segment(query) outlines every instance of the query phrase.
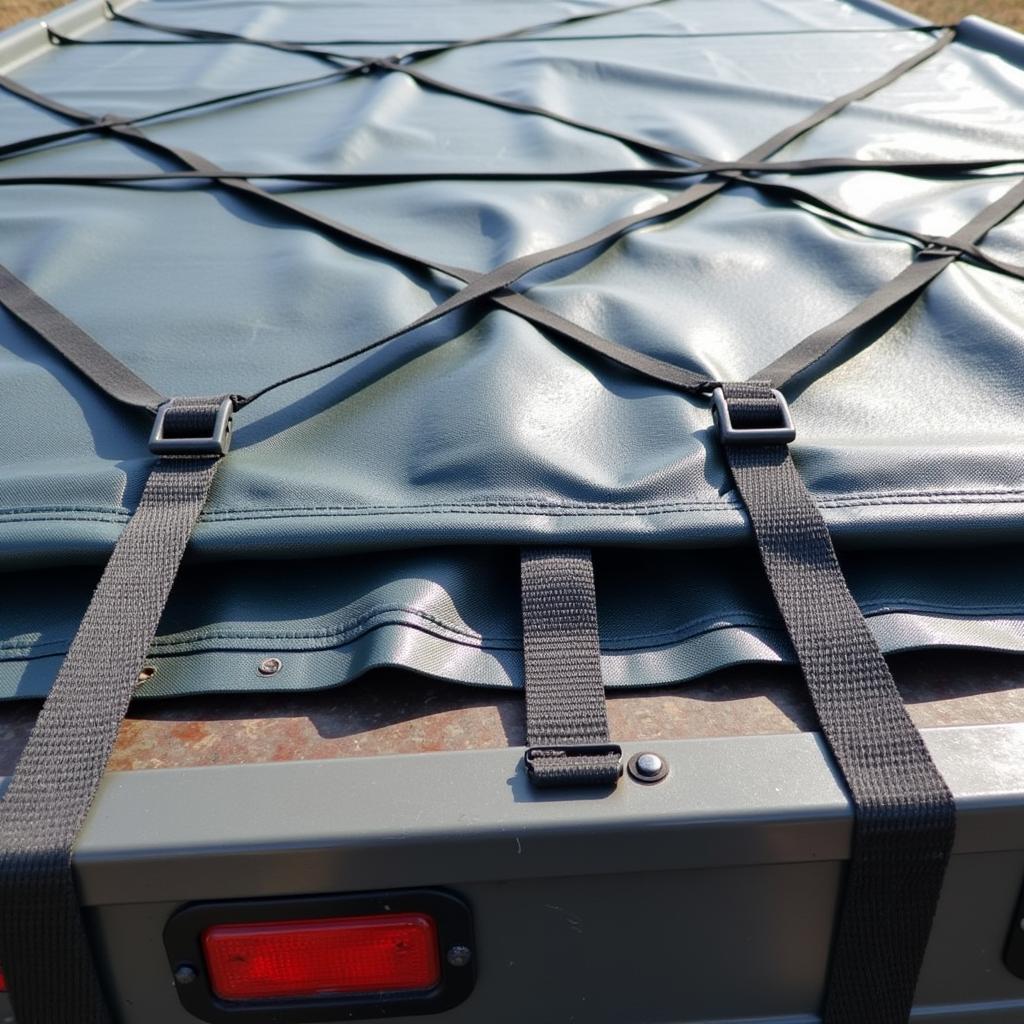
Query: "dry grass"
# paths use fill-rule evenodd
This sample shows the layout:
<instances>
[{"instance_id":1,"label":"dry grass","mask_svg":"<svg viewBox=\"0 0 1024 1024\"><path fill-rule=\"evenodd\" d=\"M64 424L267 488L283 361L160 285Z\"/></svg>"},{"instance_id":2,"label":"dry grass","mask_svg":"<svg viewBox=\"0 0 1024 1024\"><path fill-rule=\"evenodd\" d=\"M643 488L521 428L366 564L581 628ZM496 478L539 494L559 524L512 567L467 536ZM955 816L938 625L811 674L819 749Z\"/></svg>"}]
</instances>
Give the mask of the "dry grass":
<instances>
[{"instance_id":1,"label":"dry grass","mask_svg":"<svg viewBox=\"0 0 1024 1024\"><path fill-rule=\"evenodd\" d=\"M969 14L975 14L1020 30L1024 30L1024 0L896 0L897 5L914 12L937 23L947 23L954 22Z\"/></svg>"},{"instance_id":2,"label":"dry grass","mask_svg":"<svg viewBox=\"0 0 1024 1024\"><path fill-rule=\"evenodd\" d=\"M51 0L0 0L0 29L7 27L20 21L32 17L37 17L61 5Z\"/></svg>"},{"instance_id":3,"label":"dry grass","mask_svg":"<svg viewBox=\"0 0 1024 1024\"><path fill-rule=\"evenodd\" d=\"M968 14L977 14L1024 31L1024 0L896 0L896 4L939 23L953 22ZM0 29L27 18L36 17L62 4L51 0L0 0Z\"/></svg>"}]
</instances>

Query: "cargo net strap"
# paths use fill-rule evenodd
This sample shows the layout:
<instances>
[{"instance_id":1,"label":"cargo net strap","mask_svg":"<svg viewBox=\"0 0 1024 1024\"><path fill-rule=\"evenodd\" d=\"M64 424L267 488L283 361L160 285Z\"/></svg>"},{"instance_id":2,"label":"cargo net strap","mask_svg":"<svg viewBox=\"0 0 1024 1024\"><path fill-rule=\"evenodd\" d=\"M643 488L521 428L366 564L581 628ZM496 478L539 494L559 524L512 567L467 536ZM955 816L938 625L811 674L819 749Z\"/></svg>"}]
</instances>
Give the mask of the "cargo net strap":
<instances>
[{"instance_id":1,"label":"cargo net strap","mask_svg":"<svg viewBox=\"0 0 1024 1024\"><path fill-rule=\"evenodd\" d=\"M726 460L752 524L762 564L807 685L823 733L850 792L856 813L851 861L836 928L823 1017L830 1024L905 1024L910 1015L917 981L956 834L954 800L908 714L886 662L844 579L824 519L793 464L787 446L796 434L782 395L763 382L726 384L715 393L716 416Z\"/></svg>"},{"instance_id":2,"label":"cargo net strap","mask_svg":"<svg viewBox=\"0 0 1024 1024\"><path fill-rule=\"evenodd\" d=\"M846 587L824 523L785 448L795 433L780 388L819 376L851 354L846 343L900 314L944 268L961 259L1020 280L1024 270L978 248L987 231L1024 205L1024 180L948 238L919 233L858 216L792 184L759 177L866 170L945 179L990 170L1013 174L1022 157L942 160L771 159L789 144L855 102L866 99L942 51L955 39L955 26L906 27L928 40L918 53L862 86L831 101L735 160L722 161L529 105L455 86L421 69L422 62L458 48L496 44L548 29L667 2L649 0L483 37L435 44L383 58L340 52L334 44L257 39L215 30L162 25L110 11L110 16L175 38L131 40L132 45L253 45L320 63L321 73L134 117L83 112L0 76L0 87L68 121L68 127L0 146L0 161L47 146L103 135L175 162L180 170L121 174L3 175L0 184L79 186L186 179L201 187L223 188L248 203L278 210L344 244L419 271L431 270L455 281L458 290L403 328L249 394L229 396L238 408L289 382L338 366L476 301L511 312L539 328L670 388L715 402L726 458L752 522L766 572L807 681L823 731L850 793L855 819L850 871L837 926L824 1012L827 1024L902 1024L906 1021L955 828L952 799L905 713L881 655ZM532 271L576 255L593 254L639 226L671 221L738 184L844 227L857 226L907 239L916 249L910 266L847 313L814 333L745 384L729 383L632 349L548 310L513 286ZM146 136L145 123L336 83L356 76L369 78L406 75L428 90L615 140L644 156L649 166L587 173L304 173L222 168L201 156ZM607 181L653 183L673 194L639 214L618 219L582 237L481 272L414 255L254 183L259 179L342 186L444 179ZM531 733L572 747L579 723L567 700L573 686L586 696L586 738L607 740L589 558L550 550L523 562L527 673L533 697ZM114 400L152 415L168 402L10 272L0 273L0 301ZM67 1009L56 985L46 995L15 954L8 971L20 1024L105 1020L102 1007ZM52 924L20 911L4 927L6 947L38 948ZM57 857L63 866L58 885L73 886L65 839L29 857ZM54 45L122 45L124 41L79 41L49 30ZM72 957L81 932L50 945ZM90 686L90 673L66 668L77 688ZM99 984L77 987L99 1002ZM22 761L14 778L40 769ZM559 692L559 676L575 682ZM874 701L883 713L862 713Z\"/></svg>"},{"instance_id":3,"label":"cargo net strap","mask_svg":"<svg viewBox=\"0 0 1024 1024\"><path fill-rule=\"evenodd\" d=\"M119 538L0 803L0 961L9 983L18 1024L111 1024L117 1018L107 1009L86 930L71 867L72 847L93 802L195 523L204 506L220 460L220 454L164 455L153 465L137 509ZM216 398L174 402L164 417L167 435L212 433L225 400Z\"/></svg>"}]
</instances>

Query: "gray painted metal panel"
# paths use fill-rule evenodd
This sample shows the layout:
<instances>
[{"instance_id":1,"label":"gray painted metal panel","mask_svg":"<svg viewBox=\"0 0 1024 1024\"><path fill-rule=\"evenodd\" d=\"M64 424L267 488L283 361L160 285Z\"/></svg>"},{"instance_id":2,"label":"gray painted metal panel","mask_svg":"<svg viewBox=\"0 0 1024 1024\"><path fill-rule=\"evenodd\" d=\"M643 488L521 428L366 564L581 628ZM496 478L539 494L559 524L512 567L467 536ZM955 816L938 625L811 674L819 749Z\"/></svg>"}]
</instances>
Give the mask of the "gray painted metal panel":
<instances>
[{"instance_id":1,"label":"gray painted metal panel","mask_svg":"<svg viewBox=\"0 0 1024 1024\"><path fill-rule=\"evenodd\" d=\"M108 776L75 857L126 1024L184 1024L160 938L163 925L176 907L190 900L355 891L425 885L450 887L471 901L478 931L480 982L470 1001L441 1018L456 1024L536 1020L596 1024L695 1024L708 1021L810 1024L820 996L833 909L849 840L849 809L816 736L800 735L664 742L656 746L673 767L668 780L651 788L624 782L614 794L588 799L531 791L520 776L521 749L266 765L122 773ZM1024 724L927 731L928 744L956 795L961 814L957 846L922 980L916 1021L962 1024L1024 1019L1024 984L1000 965L1001 949L1024 871Z\"/></svg>"}]
</instances>

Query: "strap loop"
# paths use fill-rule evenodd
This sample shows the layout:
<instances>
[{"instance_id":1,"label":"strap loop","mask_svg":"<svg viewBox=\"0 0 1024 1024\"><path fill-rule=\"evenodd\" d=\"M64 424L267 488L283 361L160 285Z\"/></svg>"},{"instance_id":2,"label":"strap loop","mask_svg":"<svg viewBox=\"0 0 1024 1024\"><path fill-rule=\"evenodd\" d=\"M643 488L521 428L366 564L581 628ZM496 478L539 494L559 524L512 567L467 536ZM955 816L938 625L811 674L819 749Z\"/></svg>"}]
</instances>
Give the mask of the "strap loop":
<instances>
[{"instance_id":1,"label":"strap loop","mask_svg":"<svg viewBox=\"0 0 1024 1024\"><path fill-rule=\"evenodd\" d=\"M622 750L610 741L602 676L593 566L589 550L581 548L524 548L521 553L521 573L527 737L526 768L529 781L537 787L574 786L614 786L622 774Z\"/></svg>"}]
</instances>

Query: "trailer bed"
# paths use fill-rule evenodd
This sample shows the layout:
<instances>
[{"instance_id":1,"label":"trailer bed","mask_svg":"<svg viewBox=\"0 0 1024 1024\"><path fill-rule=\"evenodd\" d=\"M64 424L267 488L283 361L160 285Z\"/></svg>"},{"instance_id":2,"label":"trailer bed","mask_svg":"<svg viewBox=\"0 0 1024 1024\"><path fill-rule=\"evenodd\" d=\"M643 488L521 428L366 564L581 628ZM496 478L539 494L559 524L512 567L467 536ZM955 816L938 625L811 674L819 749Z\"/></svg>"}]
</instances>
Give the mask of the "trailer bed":
<instances>
[{"instance_id":1,"label":"trailer bed","mask_svg":"<svg viewBox=\"0 0 1024 1024\"><path fill-rule=\"evenodd\" d=\"M378 670L342 688L302 694L272 693L138 701L122 728L110 767L114 771L234 765L517 747L526 743L522 692L455 685L410 673ZM611 735L623 742L780 735L812 731L816 727L799 673L787 666L748 665L730 668L680 686L609 692ZM1024 657L989 652L933 651L906 654L893 659L894 672L918 728L989 725L1024 722ZM10 774L38 711L36 700L0 704L0 774Z\"/></svg>"}]
</instances>

